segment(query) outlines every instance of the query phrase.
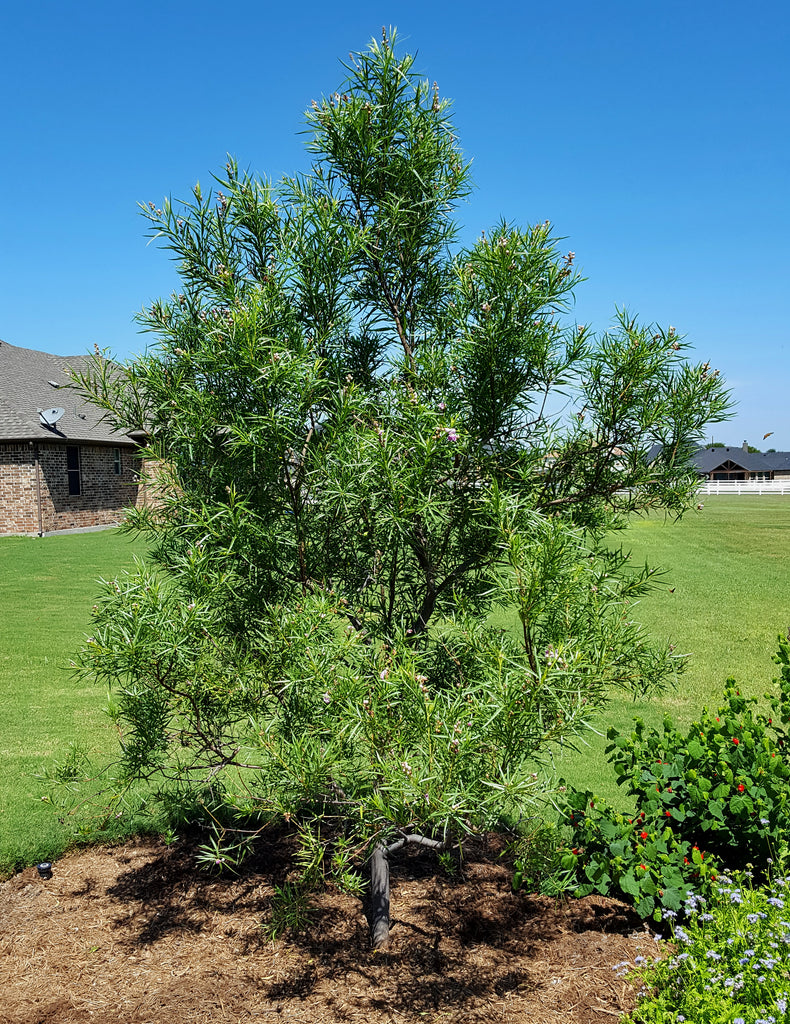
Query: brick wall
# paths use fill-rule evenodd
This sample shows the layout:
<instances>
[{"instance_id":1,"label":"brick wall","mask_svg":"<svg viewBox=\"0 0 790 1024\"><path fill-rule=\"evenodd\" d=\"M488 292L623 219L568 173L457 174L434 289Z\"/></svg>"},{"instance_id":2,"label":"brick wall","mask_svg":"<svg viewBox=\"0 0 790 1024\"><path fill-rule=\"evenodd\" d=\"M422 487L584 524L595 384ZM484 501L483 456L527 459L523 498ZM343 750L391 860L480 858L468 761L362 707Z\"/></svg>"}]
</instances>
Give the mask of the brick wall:
<instances>
[{"instance_id":1,"label":"brick wall","mask_svg":"<svg viewBox=\"0 0 790 1024\"><path fill-rule=\"evenodd\" d=\"M66 443L46 443L33 444L0 444L0 534L21 533L36 534L40 531L36 474L36 453L38 453L41 506L41 527L44 533L66 529L106 525L120 522L124 508L136 505L140 497L137 479L140 463L132 449L93 445L78 445L80 494L70 494ZM120 475L115 472L115 451L120 451Z\"/></svg>"},{"instance_id":2,"label":"brick wall","mask_svg":"<svg viewBox=\"0 0 790 1024\"><path fill-rule=\"evenodd\" d=\"M38 522L34 449L26 443L0 445L0 534L29 533L36 534L39 529Z\"/></svg>"}]
</instances>

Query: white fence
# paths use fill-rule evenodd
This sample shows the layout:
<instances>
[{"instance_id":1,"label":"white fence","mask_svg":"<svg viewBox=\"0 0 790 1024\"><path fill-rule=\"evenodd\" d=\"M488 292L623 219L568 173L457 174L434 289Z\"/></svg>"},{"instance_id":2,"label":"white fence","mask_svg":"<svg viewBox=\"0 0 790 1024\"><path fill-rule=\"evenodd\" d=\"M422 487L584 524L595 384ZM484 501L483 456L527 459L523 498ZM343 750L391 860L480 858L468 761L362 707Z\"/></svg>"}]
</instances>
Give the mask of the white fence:
<instances>
[{"instance_id":1,"label":"white fence","mask_svg":"<svg viewBox=\"0 0 790 1024\"><path fill-rule=\"evenodd\" d=\"M758 494L785 494L790 495L790 477L772 480L706 480L701 483L698 493L702 495L729 495L734 494L741 495Z\"/></svg>"}]
</instances>

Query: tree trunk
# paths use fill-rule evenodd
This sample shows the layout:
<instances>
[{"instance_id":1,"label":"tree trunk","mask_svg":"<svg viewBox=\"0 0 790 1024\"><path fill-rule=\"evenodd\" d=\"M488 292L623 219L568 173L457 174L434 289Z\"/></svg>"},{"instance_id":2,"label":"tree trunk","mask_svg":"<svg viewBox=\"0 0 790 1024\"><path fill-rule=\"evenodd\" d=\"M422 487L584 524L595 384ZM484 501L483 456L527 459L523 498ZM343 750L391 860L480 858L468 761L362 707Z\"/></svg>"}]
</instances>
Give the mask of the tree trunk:
<instances>
[{"instance_id":1,"label":"tree trunk","mask_svg":"<svg viewBox=\"0 0 790 1024\"><path fill-rule=\"evenodd\" d=\"M369 920L371 935L371 944L374 949L385 949L389 943L390 911L390 872L387 846L379 842L374 848L370 860L371 887L370 891Z\"/></svg>"},{"instance_id":2,"label":"tree trunk","mask_svg":"<svg viewBox=\"0 0 790 1024\"><path fill-rule=\"evenodd\" d=\"M371 935L371 944L373 949L385 949L389 944L390 918L390 873L389 856L403 848L408 842L424 846L436 851L445 850L446 843L418 834L410 833L394 841L388 846L383 843L376 843L370 858L370 896L367 913Z\"/></svg>"}]
</instances>

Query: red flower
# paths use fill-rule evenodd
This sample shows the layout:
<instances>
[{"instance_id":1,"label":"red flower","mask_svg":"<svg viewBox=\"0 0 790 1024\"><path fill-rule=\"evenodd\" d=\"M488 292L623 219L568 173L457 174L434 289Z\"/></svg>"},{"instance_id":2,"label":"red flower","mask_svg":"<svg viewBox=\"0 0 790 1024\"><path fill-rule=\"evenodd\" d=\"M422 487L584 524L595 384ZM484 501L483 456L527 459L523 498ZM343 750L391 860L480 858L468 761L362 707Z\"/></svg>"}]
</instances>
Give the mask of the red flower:
<instances>
[{"instance_id":1,"label":"red flower","mask_svg":"<svg viewBox=\"0 0 790 1024\"><path fill-rule=\"evenodd\" d=\"M644 840L648 838L648 834L645 830L640 833L640 838Z\"/></svg>"},{"instance_id":2,"label":"red flower","mask_svg":"<svg viewBox=\"0 0 790 1024\"><path fill-rule=\"evenodd\" d=\"M647 866L643 863L639 865L640 869L644 870L645 871L647 870Z\"/></svg>"},{"instance_id":3,"label":"red flower","mask_svg":"<svg viewBox=\"0 0 790 1024\"><path fill-rule=\"evenodd\" d=\"M732 741L734 745L738 745L740 741L739 740L737 737L734 737L733 736Z\"/></svg>"},{"instance_id":4,"label":"red flower","mask_svg":"<svg viewBox=\"0 0 790 1024\"><path fill-rule=\"evenodd\" d=\"M739 784L737 788L739 793L740 792L744 792L746 788L744 784Z\"/></svg>"},{"instance_id":5,"label":"red flower","mask_svg":"<svg viewBox=\"0 0 790 1024\"><path fill-rule=\"evenodd\" d=\"M671 812L668 810L665 811L665 816L669 817L671 816Z\"/></svg>"}]
</instances>

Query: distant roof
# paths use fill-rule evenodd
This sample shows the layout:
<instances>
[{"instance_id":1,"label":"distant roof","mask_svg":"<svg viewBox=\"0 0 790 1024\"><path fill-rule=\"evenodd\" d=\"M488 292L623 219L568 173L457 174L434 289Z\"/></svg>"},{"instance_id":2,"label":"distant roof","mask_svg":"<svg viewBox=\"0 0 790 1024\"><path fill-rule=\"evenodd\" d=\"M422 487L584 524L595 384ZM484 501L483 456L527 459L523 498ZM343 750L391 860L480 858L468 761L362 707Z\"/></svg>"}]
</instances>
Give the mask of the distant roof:
<instances>
[{"instance_id":1,"label":"distant roof","mask_svg":"<svg viewBox=\"0 0 790 1024\"><path fill-rule=\"evenodd\" d=\"M86 402L69 385L68 368L84 369L88 356L59 356L19 347L0 340L0 442L25 441L52 441L109 444L117 446L133 445L134 441L127 435L113 430L110 424L103 421L100 410ZM61 408L66 411L52 429L42 423L38 410Z\"/></svg>"},{"instance_id":2,"label":"distant roof","mask_svg":"<svg viewBox=\"0 0 790 1024\"><path fill-rule=\"evenodd\" d=\"M748 452L742 447L710 447L699 449L691 458L692 465L701 472L708 473L714 470L728 460L748 472L756 472L777 471L781 470L790 471L790 452L756 453Z\"/></svg>"}]
</instances>

